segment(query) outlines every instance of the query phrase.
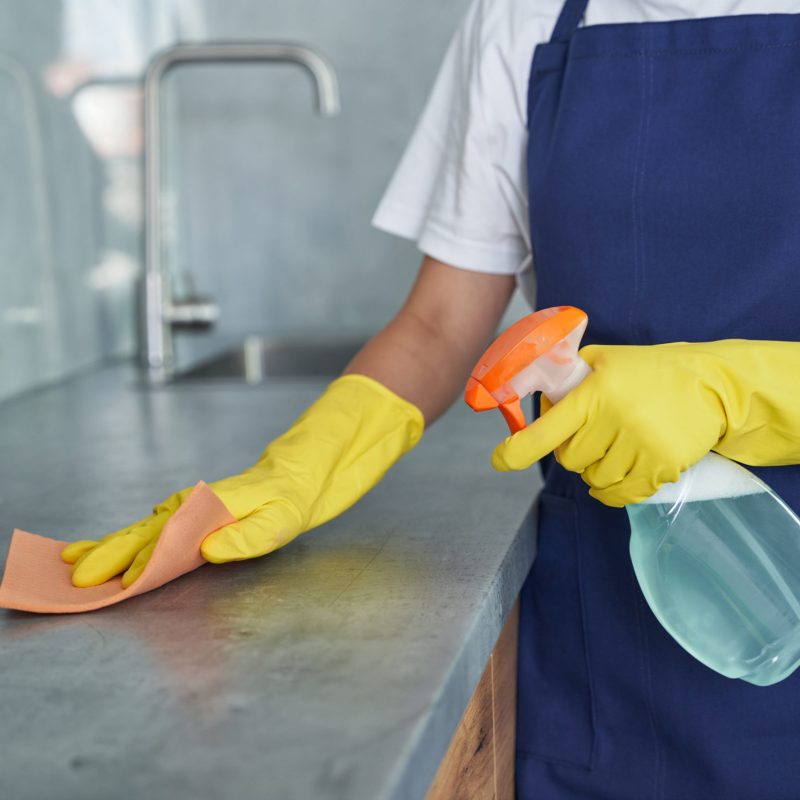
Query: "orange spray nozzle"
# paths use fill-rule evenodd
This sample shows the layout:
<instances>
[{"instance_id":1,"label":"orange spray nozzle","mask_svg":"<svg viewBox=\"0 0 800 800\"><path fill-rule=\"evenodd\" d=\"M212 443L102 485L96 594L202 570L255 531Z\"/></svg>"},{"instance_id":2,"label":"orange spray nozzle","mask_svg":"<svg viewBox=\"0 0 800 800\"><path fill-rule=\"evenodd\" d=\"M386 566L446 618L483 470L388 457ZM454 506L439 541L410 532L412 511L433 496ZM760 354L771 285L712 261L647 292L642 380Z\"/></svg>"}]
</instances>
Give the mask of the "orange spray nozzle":
<instances>
[{"instance_id":1,"label":"orange spray nozzle","mask_svg":"<svg viewBox=\"0 0 800 800\"><path fill-rule=\"evenodd\" d=\"M523 429L527 424L521 405L521 399L534 391L545 391L551 399L563 393L585 377L587 367L577 353L578 345L588 322L586 313L569 305L540 310L525 317L512 325L497 338L477 362L466 385L464 400L477 412L496 408L500 410L513 433Z\"/></svg>"}]
</instances>

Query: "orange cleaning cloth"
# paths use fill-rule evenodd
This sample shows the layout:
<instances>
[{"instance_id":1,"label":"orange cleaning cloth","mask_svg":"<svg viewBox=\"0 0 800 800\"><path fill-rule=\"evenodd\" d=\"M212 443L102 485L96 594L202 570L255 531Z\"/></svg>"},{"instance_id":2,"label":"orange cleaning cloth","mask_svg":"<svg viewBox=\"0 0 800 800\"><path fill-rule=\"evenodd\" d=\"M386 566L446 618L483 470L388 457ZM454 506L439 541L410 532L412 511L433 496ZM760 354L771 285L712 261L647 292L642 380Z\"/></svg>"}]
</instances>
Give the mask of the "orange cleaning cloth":
<instances>
[{"instance_id":1,"label":"orange cleaning cloth","mask_svg":"<svg viewBox=\"0 0 800 800\"><path fill-rule=\"evenodd\" d=\"M83 588L74 587L71 582L71 565L64 563L60 556L61 550L69 543L17 530L13 533L0 592L0 607L40 613L73 613L95 610L155 589L205 564L200 552L200 544L209 533L236 521L225 506L205 483L200 481L186 500L167 522L148 562L139 578L126 589L122 587L121 578L117 577L99 586Z\"/></svg>"}]
</instances>

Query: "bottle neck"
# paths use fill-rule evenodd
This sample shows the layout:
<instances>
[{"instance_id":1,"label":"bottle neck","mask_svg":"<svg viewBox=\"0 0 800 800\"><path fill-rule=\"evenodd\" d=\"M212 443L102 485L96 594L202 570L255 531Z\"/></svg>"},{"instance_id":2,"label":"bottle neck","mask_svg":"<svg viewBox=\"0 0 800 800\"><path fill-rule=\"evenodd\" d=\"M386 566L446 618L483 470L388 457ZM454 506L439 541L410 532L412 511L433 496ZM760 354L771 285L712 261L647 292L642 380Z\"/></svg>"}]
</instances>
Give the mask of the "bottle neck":
<instances>
[{"instance_id":1,"label":"bottle neck","mask_svg":"<svg viewBox=\"0 0 800 800\"><path fill-rule=\"evenodd\" d=\"M554 404L558 402L583 381L591 372L591 367L580 356L576 356L571 365L571 369L559 383L556 388L545 392L548 399Z\"/></svg>"}]
</instances>

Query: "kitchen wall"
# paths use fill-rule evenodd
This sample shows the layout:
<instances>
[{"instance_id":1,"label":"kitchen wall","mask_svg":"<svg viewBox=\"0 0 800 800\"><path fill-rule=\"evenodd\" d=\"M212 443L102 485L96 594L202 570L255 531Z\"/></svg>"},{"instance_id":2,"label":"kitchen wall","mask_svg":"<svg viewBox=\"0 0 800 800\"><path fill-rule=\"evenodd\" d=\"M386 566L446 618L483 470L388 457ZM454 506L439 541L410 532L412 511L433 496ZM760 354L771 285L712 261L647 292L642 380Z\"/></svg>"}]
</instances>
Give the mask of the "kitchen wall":
<instances>
[{"instance_id":1,"label":"kitchen wall","mask_svg":"<svg viewBox=\"0 0 800 800\"><path fill-rule=\"evenodd\" d=\"M142 265L140 92L136 84L152 51L176 40L235 39L290 39L311 44L327 54L339 72L343 113L334 119L315 116L310 80L300 69L287 66L186 66L166 77L166 258L178 296L193 286L219 303L222 316L211 334L180 334L177 343L178 362L187 364L249 333L367 337L394 312L412 281L420 257L413 246L370 229L370 218L425 100L445 47L469 0L407 3L365 0L108 0L0 0L0 343L0 398L73 373L107 358L132 356L136 347L136 288ZM113 87L95 85L112 77Z\"/></svg>"},{"instance_id":2,"label":"kitchen wall","mask_svg":"<svg viewBox=\"0 0 800 800\"><path fill-rule=\"evenodd\" d=\"M369 221L424 103L447 43L467 3L461 0L414 4L369 0L320 4L313 0L255 3L244 0L205 0L206 22L219 38L258 37L307 41L320 48L335 64L341 84L342 114L332 119L315 116L310 80L299 68L288 66L187 67L176 71L168 80L167 92L173 108L169 118L169 184L174 196L174 223L170 262L182 291L181 275L190 271L198 290L219 300L222 313L214 337L183 335L178 341L178 359L186 363L216 346L216 340L237 340L252 330L269 334L367 336L386 321L408 291L420 259L414 247L372 229Z\"/></svg>"},{"instance_id":3,"label":"kitchen wall","mask_svg":"<svg viewBox=\"0 0 800 800\"><path fill-rule=\"evenodd\" d=\"M95 167L72 114L64 104L50 100L43 89L41 73L44 65L51 62L58 50L60 27L56 3L29 4L4 0L0 5L0 228L0 398L90 364L103 354L95 317L99 310L85 284L96 257L95 247L93 182Z\"/></svg>"},{"instance_id":4,"label":"kitchen wall","mask_svg":"<svg viewBox=\"0 0 800 800\"><path fill-rule=\"evenodd\" d=\"M105 358L130 357L135 349L134 309L141 258L140 90L136 85L151 50L170 41L176 29L170 4L133 0L39 0L35 2L0 0L0 365L0 399L89 368ZM108 79L133 81L133 86L109 87L90 85Z\"/></svg>"}]
</instances>

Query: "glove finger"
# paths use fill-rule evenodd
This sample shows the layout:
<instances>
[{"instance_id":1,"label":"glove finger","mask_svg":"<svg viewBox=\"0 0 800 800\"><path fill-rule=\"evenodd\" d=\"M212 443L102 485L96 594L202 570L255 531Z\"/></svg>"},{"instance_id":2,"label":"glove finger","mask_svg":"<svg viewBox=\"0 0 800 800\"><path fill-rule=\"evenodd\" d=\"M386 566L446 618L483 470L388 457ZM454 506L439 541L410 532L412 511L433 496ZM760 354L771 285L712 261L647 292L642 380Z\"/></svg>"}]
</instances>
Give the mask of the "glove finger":
<instances>
[{"instance_id":1,"label":"glove finger","mask_svg":"<svg viewBox=\"0 0 800 800\"><path fill-rule=\"evenodd\" d=\"M223 563L254 558L264 555L280 548L292 540L304 530L300 514L290 502L283 500L276 500L263 506L252 514L209 535L201 544L201 551L203 558L212 563Z\"/></svg>"},{"instance_id":2,"label":"glove finger","mask_svg":"<svg viewBox=\"0 0 800 800\"><path fill-rule=\"evenodd\" d=\"M153 515L105 537L92 548L88 549L76 559L72 572L72 582L74 586L83 587L98 585L128 569L138 553L159 535L169 517L167 513Z\"/></svg>"},{"instance_id":3,"label":"glove finger","mask_svg":"<svg viewBox=\"0 0 800 800\"><path fill-rule=\"evenodd\" d=\"M61 557L63 561L69 564L74 564L78 559L98 545L98 541L94 540L83 540L71 543L62 549L61 553Z\"/></svg>"},{"instance_id":4,"label":"glove finger","mask_svg":"<svg viewBox=\"0 0 800 800\"><path fill-rule=\"evenodd\" d=\"M618 438L611 446L605 455L585 468L582 472L582 478L593 489L603 490L620 483L632 470L636 459L636 450L627 443Z\"/></svg>"},{"instance_id":5,"label":"glove finger","mask_svg":"<svg viewBox=\"0 0 800 800\"><path fill-rule=\"evenodd\" d=\"M526 469L562 444L575 434L586 423L591 393L591 375L578 387L523 430L507 438L495 448L492 458L492 464L495 469L502 471Z\"/></svg>"},{"instance_id":6,"label":"glove finger","mask_svg":"<svg viewBox=\"0 0 800 800\"><path fill-rule=\"evenodd\" d=\"M572 437L556 449L555 456L558 462L569 471L581 474L591 465L604 459L614 444L613 431L609 428L595 424L582 426Z\"/></svg>"},{"instance_id":7,"label":"glove finger","mask_svg":"<svg viewBox=\"0 0 800 800\"><path fill-rule=\"evenodd\" d=\"M159 539L155 538L141 550L136 555L131 565L124 573L122 577L122 583L124 589L130 586L135 580L139 578L150 558Z\"/></svg>"},{"instance_id":8,"label":"glove finger","mask_svg":"<svg viewBox=\"0 0 800 800\"><path fill-rule=\"evenodd\" d=\"M85 587L98 585L123 572L131 565L139 551L147 544L139 538L132 536L125 536L103 542L80 557L73 567L72 576L72 584L77 587Z\"/></svg>"},{"instance_id":9,"label":"glove finger","mask_svg":"<svg viewBox=\"0 0 800 800\"><path fill-rule=\"evenodd\" d=\"M591 488L588 493L606 506L621 508L627 505L637 504L655 492L644 489L640 481L621 481L621 482L605 489L599 489Z\"/></svg>"},{"instance_id":10,"label":"glove finger","mask_svg":"<svg viewBox=\"0 0 800 800\"><path fill-rule=\"evenodd\" d=\"M664 483L676 480L680 474L680 469L664 468L654 471L648 460L637 457L632 467L628 473L622 480L603 489L597 488L590 489L590 495L606 505L618 507L640 503L654 494L660 487Z\"/></svg>"},{"instance_id":11,"label":"glove finger","mask_svg":"<svg viewBox=\"0 0 800 800\"><path fill-rule=\"evenodd\" d=\"M112 539L133 534L147 537L151 536L154 524L154 517L159 515L151 515L121 529L106 535L98 540L82 540L68 544L61 552L61 558L67 563L74 564L83 556L97 546ZM162 528L164 523L159 519Z\"/></svg>"},{"instance_id":12,"label":"glove finger","mask_svg":"<svg viewBox=\"0 0 800 800\"><path fill-rule=\"evenodd\" d=\"M190 486L179 491L157 504L153 510L153 515L158 516L165 514L170 515L175 512L190 494L194 490L194 486ZM148 518L141 522L146 522ZM213 484L210 485L213 489Z\"/></svg>"},{"instance_id":13,"label":"glove finger","mask_svg":"<svg viewBox=\"0 0 800 800\"><path fill-rule=\"evenodd\" d=\"M97 544L103 543L113 539L130 535L150 536L157 520L162 528L169 514L160 513L158 514L154 513L135 522L129 525L107 534L97 540Z\"/></svg>"}]
</instances>

